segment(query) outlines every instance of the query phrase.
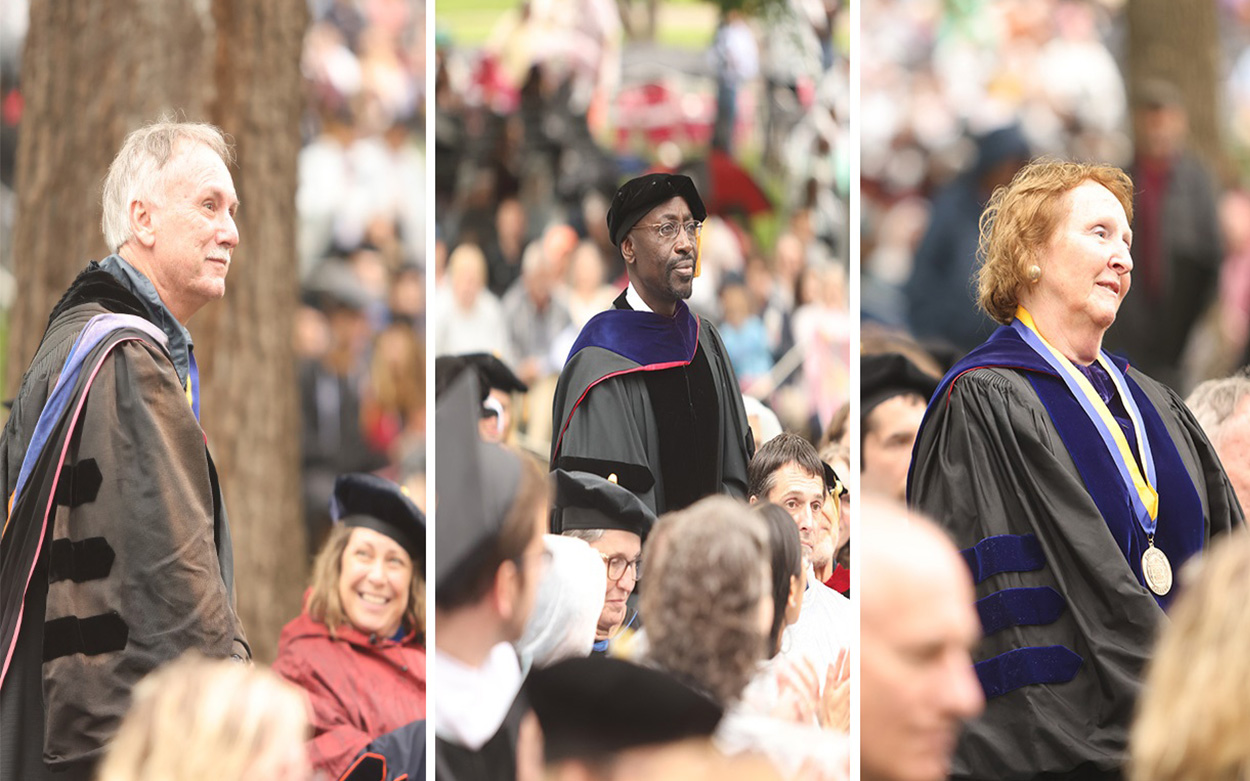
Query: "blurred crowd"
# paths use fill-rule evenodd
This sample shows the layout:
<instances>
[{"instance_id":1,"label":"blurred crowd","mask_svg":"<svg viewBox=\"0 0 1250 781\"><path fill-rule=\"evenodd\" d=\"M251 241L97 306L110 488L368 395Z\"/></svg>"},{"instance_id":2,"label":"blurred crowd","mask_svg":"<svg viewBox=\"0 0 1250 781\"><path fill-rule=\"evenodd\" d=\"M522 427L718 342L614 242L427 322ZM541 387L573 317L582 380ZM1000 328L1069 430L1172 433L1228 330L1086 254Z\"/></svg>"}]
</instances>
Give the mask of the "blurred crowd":
<instances>
[{"instance_id":1,"label":"blurred crowd","mask_svg":"<svg viewBox=\"0 0 1250 781\"><path fill-rule=\"evenodd\" d=\"M295 335L302 416L302 470L310 555L329 530L329 500L335 476L346 472L379 471L407 486L424 504L426 155L425 150L425 5L418 0L310 0L311 21L305 39L301 65L307 98L301 124L304 144L300 152L297 200L301 301Z\"/></svg>"},{"instance_id":2,"label":"blurred crowd","mask_svg":"<svg viewBox=\"0 0 1250 781\"><path fill-rule=\"evenodd\" d=\"M624 263L608 237L605 215L618 182L649 170L681 172L693 177L709 208L700 249L700 275L689 306L718 324L745 394L773 407L786 428L803 431L815 440L847 397L849 357L847 181L849 84L844 3L777 2L763 19L727 14L714 31L715 11L707 9L705 52L626 41L616 4L599 0L526 3L501 16L481 47L459 44L456 29L440 28L437 34L435 104L436 299L431 306L432 348L438 356L485 352L499 356L527 389L508 410L506 435L536 453L548 452L554 384L579 329L625 287Z\"/></svg>"},{"instance_id":3,"label":"blurred crowd","mask_svg":"<svg viewBox=\"0 0 1250 781\"><path fill-rule=\"evenodd\" d=\"M989 321L975 310L970 279L975 262L978 217L994 186L1006 183L1025 160L1041 156L1105 162L1128 169L1138 184L1169 169L1149 162L1186 158L1168 196L1186 202L1183 206L1139 204L1133 225L1142 253L1134 252L1138 268L1120 328L1109 333L1109 345L1184 394L1205 378L1225 375L1246 362L1250 291L1243 225L1248 201L1237 169L1214 170L1192 151L1183 96L1167 83L1145 83L1131 96L1124 74L1127 29L1123 4L1114 0L946 4L924 0L886 0L865 5L862 22L863 70L862 103L862 319L866 323L908 333L935 349L945 365L989 335ZM1219 3L1223 50L1218 77L1227 160L1243 159L1247 141L1242 73L1246 68L1245 2ZM1150 332L1150 350L1123 332L1139 329L1131 305L1165 313L1165 337Z\"/></svg>"}]
</instances>

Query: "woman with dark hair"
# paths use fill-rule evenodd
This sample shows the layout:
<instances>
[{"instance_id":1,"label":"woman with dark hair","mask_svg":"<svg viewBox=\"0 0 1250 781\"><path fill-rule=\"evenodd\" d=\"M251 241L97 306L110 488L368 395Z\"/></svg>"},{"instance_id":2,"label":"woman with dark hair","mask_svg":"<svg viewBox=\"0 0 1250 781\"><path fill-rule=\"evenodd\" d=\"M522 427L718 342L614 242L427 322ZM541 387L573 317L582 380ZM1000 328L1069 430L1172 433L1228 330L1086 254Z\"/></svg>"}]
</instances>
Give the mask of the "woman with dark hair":
<instances>
[{"instance_id":1,"label":"woman with dark hair","mask_svg":"<svg viewBox=\"0 0 1250 781\"><path fill-rule=\"evenodd\" d=\"M337 478L332 501L337 521L316 559L303 613L283 629L274 671L309 692L313 736L307 747L314 767L336 779L374 738L425 717L426 675L424 581L424 516L398 486L372 474L352 474Z\"/></svg>"},{"instance_id":2,"label":"woman with dark hair","mask_svg":"<svg viewBox=\"0 0 1250 781\"><path fill-rule=\"evenodd\" d=\"M781 651L781 637L784 629L798 620L806 584L803 569L802 553L797 526L788 512L776 504L765 502L752 508L764 521L768 531L770 554L773 607L773 619L768 641L769 656L775 656Z\"/></svg>"}]
</instances>

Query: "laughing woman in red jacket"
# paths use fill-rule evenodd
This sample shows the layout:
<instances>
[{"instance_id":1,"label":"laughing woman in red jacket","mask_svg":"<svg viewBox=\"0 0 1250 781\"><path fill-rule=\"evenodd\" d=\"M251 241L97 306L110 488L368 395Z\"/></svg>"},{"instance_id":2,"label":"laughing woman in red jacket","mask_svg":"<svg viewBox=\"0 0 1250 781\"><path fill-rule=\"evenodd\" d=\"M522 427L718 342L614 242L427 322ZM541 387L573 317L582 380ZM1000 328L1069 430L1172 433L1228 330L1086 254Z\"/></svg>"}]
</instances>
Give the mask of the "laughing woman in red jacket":
<instances>
[{"instance_id":1,"label":"laughing woman in red jacket","mask_svg":"<svg viewBox=\"0 0 1250 781\"><path fill-rule=\"evenodd\" d=\"M424 515L393 483L372 475L343 475L336 482L332 503L338 521L314 562L313 578L303 613L283 629L274 671L308 691L312 706L313 737L308 746L313 766L336 779L374 738L426 716L426 654L424 646Z\"/></svg>"}]
</instances>

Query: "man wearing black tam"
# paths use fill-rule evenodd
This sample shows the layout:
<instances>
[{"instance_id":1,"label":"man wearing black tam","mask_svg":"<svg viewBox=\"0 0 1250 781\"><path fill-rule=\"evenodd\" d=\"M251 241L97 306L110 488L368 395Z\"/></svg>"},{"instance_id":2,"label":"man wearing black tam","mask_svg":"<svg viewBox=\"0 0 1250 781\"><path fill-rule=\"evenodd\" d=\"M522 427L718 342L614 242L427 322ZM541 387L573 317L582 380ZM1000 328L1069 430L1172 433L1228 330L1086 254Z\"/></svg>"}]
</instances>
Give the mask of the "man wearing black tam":
<instances>
[{"instance_id":1,"label":"man wearing black tam","mask_svg":"<svg viewBox=\"0 0 1250 781\"><path fill-rule=\"evenodd\" d=\"M710 321L692 314L686 304L696 275L700 232L706 210L690 178L681 175L651 174L628 181L617 191L607 216L608 229L626 264L630 284L608 310L591 319L579 335L559 379L554 401L551 469L589 472L605 478L616 473L618 484L637 495L655 515L680 509L712 493L726 493L745 500L747 484L746 468L754 447L736 377L720 336Z\"/></svg>"},{"instance_id":2,"label":"man wearing black tam","mask_svg":"<svg viewBox=\"0 0 1250 781\"><path fill-rule=\"evenodd\" d=\"M656 519L653 513L637 496L621 486L611 476L608 480L590 472L574 472L558 469L554 471L555 497L552 519L552 532L582 539L603 558L607 575L604 605L595 634L594 653L606 653L609 642L621 629L632 625L638 613L628 603L641 576L641 547Z\"/></svg>"},{"instance_id":3,"label":"man wearing black tam","mask_svg":"<svg viewBox=\"0 0 1250 781\"><path fill-rule=\"evenodd\" d=\"M921 370L904 355L897 353L863 355L861 359L861 486L864 493L880 495L905 502L907 478L914 442L930 398L937 387L939 379Z\"/></svg>"}]
</instances>

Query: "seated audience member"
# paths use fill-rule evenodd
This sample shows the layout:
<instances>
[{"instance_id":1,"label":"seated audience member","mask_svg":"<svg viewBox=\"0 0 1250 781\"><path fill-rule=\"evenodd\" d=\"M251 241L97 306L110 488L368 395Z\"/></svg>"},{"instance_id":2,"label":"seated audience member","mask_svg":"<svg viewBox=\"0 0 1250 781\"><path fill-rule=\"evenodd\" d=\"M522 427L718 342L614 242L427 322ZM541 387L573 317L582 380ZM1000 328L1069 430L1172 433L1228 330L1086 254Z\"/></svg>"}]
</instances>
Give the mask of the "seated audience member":
<instances>
[{"instance_id":1,"label":"seated audience member","mask_svg":"<svg viewBox=\"0 0 1250 781\"><path fill-rule=\"evenodd\" d=\"M1173 607L1149 665L1130 738L1130 755L1127 777L1132 781L1240 781L1250 776L1250 653L1250 535L1234 534L1215 544L1209 554L1182 572L1182 590Z\"/></svg>"},{"instance_id":2,"label":"seated audience member","mask_svg":"<svg viewBox=\"0 0 1250 781\"><path fill-rule=\"evenodd\" d=\"M836 487L836 477L819 458L813 446L801 437L791 433L785 433L765 443L751 460L748 470L749 491L752 502L769 501L787 510L797 524L806 567L807 586L799 619L783 635L783 652L788 656L805 656L814 664L823 683L830 666L836 666L840 652L849 646L853 618L849 601L817 580L811 567L812 555L822 541L822 533L828 524L824 512L830 489Z\"/></svg>"},{"instance_id":3,"label":"seated audience member","mask_svg":"<svg viewBox=\"0 0 1250 781\"><path fill-rule=\"evenodd\" d=\"M662 671L611 658L594 657L571 659L532 674L525 686L542 731L543 753L547 778L558 781L706 781L737 778L774 779L777 775L758 759L730 760L720 754L709 740L722 716L722 707L703 694Z\"/></svg>"},{"instance_id":4,"label":"seated audience member","mask_svg":"<svg viewBox=\"0 0 1250 781\"><path fill-rule=\"evenodd\" d=\"M606 579L606 566L601 554L583 540L548 533L544 545L551 555L550 565L540 585L533 609L522 636L516 644L524 675L533 667L545 667L569 657L588 656L592 651L604 606L604 592L597 587Z\"/></svg>"},{"instance_id":5,"label":"seated audience member","mask_svg":"<svg viewBox=\"0 0 1250 781\"><path fill-rule=\"evenodd\" d=\"M595 637L594 652L606 653L609 641L622 629L634 622L637 613L627 604L641 576L641 549L656 517L637 496L614 481L592 473L558 469L554 472L555 496L552 517L552 531L584 540L601 556L606 568L606 586L603 607Z\"/></svg>"},{"instance_id":6,"label":"seated audience member","mask_svg":"<svg viewBox=\"0 0 1250 781\"><path fill-rule=\"evenodd\" d=\"M905 500L907 478L914 442L930 398L937 387L939 379L922 371L901 353L884 353L861 356L861 486L865 495L876 494L900 501Z\"/></svg>"},{"instance_id":7,"label":"seated audience member","mask_svg":"<svg viewBox=\"0 0 1250 781\"><path fill-rule=\"evenodd\" d=\"M374 738L425 716L426 674L424 587L423 577L425 516L394 483L371 474L348 474L337 479L331 504L336 523L317 557L303 613L283 628L274 671L305 690L311 699L312 737L307 748L314 767L336 778Z\"/></svg>"},{"instance_id":8,"label":"seated audience member","mask_svg":"<svg viewBox=\"0 0 1250 781\"><path fill-rule=\"evenodd\" d=\"M305 746L308 723L306 698L301 691L263 667L242 664L229 660L210 660L191 652L146 676L135 688L133 702L101 765L98 781L248 781L255 778L271 781L305 781L311 776Z\"/></svg>"},{"instance_id":9,"label":"seated audience member","mask_svg":"<svg viewBox=\"0 0 1250 781\"><path fill-rule=\"evenodd\" d=\"M1243 509L1250 505L1250 376L1241 375L1221 379L1209 380L1196 387L1186 401L1217 453L1226 474Z\"/></svg>"},{"instance_id":10,"label":"seated audience member","mask_svg":"<svg viewBox=\"0 0 1250 781\"><path fill-rule=\"evenodd\" d=\"M768 638L772 623L772 594L769 545L765 527L744 505L725 497L707 497L684 511L667 514L660 519L644 551L648 564L648 583L640 599L648 646L648 662L705 693L725 707L735 703L754 674L758 662L768 656Z\"/></svg>"},{"instance_id":11,"label":"seated audience member","mask_svg":"<svg viewBox=\"0 0 1250 781\"><path fill-rule=\"evenodd\" d=\"M865 781L940 781L947 777L961 724L981 712L985 698L973 669L971 651L980 638L980 622L973 606L973 584L966 564L948 537L930 522L909 514L901 504L870 498L862 505L865 516L859 547L861 580L860 681L861 778Z\"/></svg>"},{"instance_id":12,"label":"seated audience member","mask_svg":"<svg viewBox=\"0 0 1250 781\"><path fill-rule=\"evenodd\" d=\"M512 643L520 639L530 615L550 556L543 543L549 514L547 478L536 460L520 452L478 440L476 422L479 399L474 376L465 374L438 397L436 486L438 550L436 592L437 650L433 673L448 696L438 698L434 715L436 776L442 781L462 779L510 779L516 777L518 736L526 707L523 697L517 697L522 682L519 658Z\"/></svg>"}]
</instances>

